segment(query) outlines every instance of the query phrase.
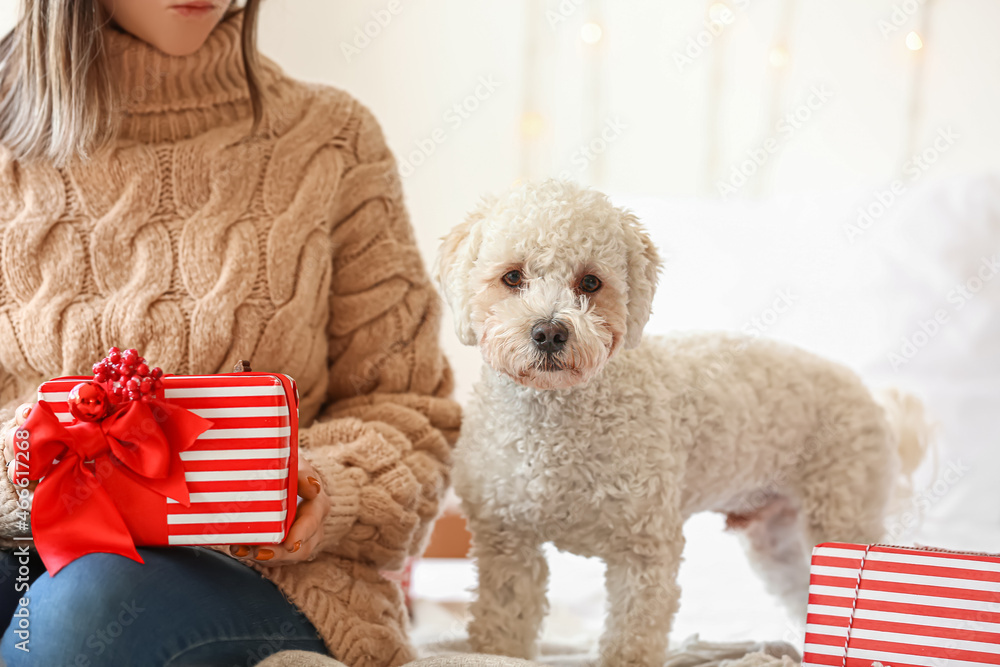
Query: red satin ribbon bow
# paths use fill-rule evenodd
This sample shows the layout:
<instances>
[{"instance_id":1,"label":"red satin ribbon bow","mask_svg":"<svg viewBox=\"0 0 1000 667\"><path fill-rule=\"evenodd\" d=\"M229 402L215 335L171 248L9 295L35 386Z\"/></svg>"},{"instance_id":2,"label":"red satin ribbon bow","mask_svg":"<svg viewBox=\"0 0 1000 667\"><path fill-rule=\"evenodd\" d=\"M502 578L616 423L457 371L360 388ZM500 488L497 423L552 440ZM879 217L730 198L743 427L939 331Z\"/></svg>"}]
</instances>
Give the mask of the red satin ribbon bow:
<instances>
[{"instance_id":1,"label":"red satin ribbon bow","mask_svg":"<svg viewBox=\"0 0 1000 667\"><path fill-rule=\"evenodd\" d=\"M119 509L127 503L147 504L151 501L165 503L168 497L186 506L190 504L180 453L191 447L199 437L212 423L183 408L160 401L135 401L99 422L80 422L64 427L46 402L40 400L21 427L28 431L28 480L40 480L32 503L31 526L35 545L48 571L54 575L68 563L83 555L98 552L115 553L143 563L136 550L132 534Z\"/></svg>"}]
</instances>

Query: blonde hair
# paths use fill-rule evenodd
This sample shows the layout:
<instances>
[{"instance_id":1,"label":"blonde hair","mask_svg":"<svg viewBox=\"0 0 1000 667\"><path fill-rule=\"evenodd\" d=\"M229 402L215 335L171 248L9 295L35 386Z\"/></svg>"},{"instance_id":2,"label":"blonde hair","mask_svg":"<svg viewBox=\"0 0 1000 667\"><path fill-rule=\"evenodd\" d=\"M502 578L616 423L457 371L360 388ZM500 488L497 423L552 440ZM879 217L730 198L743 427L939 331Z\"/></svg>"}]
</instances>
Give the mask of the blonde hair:
<instances>
[{"instance_id":1,"label":"blonde hair","mask_svg":"<svg viewBox=\"0 0 1000 667\"><path fill-rule=\"evenodd\" d=\"M19 19L14 29L0 41L0 142L20 161L47 160L61 165L75 156L86 157L108 145L116 137L119 121L115 85L111 79L101 30L107 20L98 0L23 0ZM244 0L241 48L253 118L252 133L257 130L263 115L263 103L259 84L256 26L260 0Z\"/></svg>"}]
</instances>

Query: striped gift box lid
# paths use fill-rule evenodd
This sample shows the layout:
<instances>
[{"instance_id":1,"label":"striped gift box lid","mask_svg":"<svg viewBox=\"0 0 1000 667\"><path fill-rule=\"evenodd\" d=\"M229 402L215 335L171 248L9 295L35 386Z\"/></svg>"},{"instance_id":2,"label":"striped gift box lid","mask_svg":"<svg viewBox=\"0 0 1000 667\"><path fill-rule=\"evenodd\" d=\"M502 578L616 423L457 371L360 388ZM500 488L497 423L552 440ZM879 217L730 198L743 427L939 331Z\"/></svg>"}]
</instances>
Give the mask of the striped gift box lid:
<instances>
[{"instance_id":1,"label":"striped gift box lid","mask_svg":"<svg viewBox=\"0 0 1000 667\"><path fill-rule=\"evenodd\" d=\"M170 499L166 499L166 525L162 543L172 545L241 544L277 543L283 540L294 514L296 493L297 398L294 382L289 376L260 373L235 373L203 376L165 376L163 399L214 422L213 426L201 435L195 445L180 454L190 495L190 506L186 507ZM78 383L92 378L68 377L47 381L39 387L38 399L47 401L61 422L73 422L67 403L69 390ZM145 540L145 544L161 542Z\"/></svg>"},{"instance_id":2,"label":"striped gift box lid","mask_svg":"<svg viewBox=\"0 0 1000 667\"><path fill-rule=\"evenodd\" d=\"M920 548L832 543L818 545L813 551L803 666L918 667L1000 665L1000 556Z\"/></svg>"}]
</instances>

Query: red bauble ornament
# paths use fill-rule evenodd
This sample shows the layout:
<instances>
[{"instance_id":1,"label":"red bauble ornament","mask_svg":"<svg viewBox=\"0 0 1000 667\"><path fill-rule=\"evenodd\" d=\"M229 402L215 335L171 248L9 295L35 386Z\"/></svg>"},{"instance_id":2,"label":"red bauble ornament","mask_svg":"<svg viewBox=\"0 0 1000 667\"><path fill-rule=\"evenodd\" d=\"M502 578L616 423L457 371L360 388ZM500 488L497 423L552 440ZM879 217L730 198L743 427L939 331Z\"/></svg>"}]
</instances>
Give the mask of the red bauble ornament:
<instances>
[{"instance_id":1,"label":"red bauble ornament","mask_svg":"<svg viewBox=\"0 0 1000 667\"><path fill-rule=\"evenodd\" d=\"M99 421L107 415L110 405L106 391L101 385L95 382L82 382L71 389L67 400L71 414L78 420L90 422Z\"/></svg>"}]
</instances>

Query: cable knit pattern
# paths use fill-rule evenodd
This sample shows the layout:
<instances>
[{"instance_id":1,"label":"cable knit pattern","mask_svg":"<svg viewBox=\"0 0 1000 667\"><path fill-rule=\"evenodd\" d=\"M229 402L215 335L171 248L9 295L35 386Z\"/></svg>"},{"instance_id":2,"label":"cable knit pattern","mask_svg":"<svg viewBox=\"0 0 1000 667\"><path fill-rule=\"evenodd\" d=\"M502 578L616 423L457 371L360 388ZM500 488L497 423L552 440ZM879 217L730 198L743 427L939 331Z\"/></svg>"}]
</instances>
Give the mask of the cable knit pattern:
<instances>
[{"instance_id":1,"label":"cable knit pattern","mask_svg":"<svg viewBox=\"0 0 1000 667\"><path fill-rule=\"evenodd\" d=\"M260 80L268 102L260 139L246 140L251 115L239 49L240 15L225 20L196 55L171 58L130 36L109 30L104 34L126 109L120 137L110 152L62 168L17 163L0 147L0 419L8 423L17 404L34 399L34 389L43 378L84 372L112 345L139 348L152 363L176 373L226 373L238 358L251 359L255 369L293 375L300 387L300 451L315 466L332 501L322 552L314 561L286 567L259 568L313 621L335 656L349 665L399 665L414 657L405 635L406 617L399 589L379 574L421 551L448 482L449 455L459 427L459 409L450 399L451 374L437 344L440 306L420 259L399 190L395 164L373 115L342 91L294 82L265 59ZM16 535L14 491L4 476L0 482L0 536Z\"/></svg>"}]
</instances>

